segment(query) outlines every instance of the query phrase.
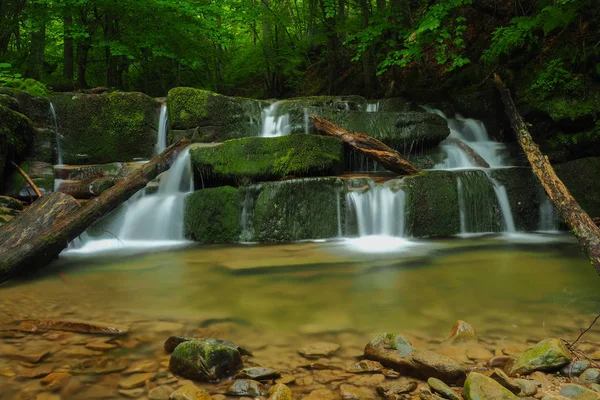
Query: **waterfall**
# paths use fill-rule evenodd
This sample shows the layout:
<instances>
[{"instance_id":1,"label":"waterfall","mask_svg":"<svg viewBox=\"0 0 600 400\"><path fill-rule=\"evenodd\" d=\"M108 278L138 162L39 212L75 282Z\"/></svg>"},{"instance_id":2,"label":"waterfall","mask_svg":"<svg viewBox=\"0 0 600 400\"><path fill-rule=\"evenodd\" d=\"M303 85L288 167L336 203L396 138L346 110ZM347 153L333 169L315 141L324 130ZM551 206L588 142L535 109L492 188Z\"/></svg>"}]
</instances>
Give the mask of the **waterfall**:
<instances>
[{"instance_id":1,"label":"waterfall","mask_svg":"<svg viewBox=\"0 0 600 400\"><path fill-rule=\"evenodd\" d=\"M168 109L166 103L161 104L157 138L156 150L156 154L158 154L165 150L167 146L168 117Z\"/></svg>"},{"instance_id":2,"label":"waterfall","mask_svg":"<svg viewBox=\"0 0 600 400\"><path fill-rule=\"evenodd\" d=\"M160 180L157 189L153 194L149 187L140 191L117 209L114 214L108 217L108 221L101 221L100 228L102 232L100 236L96 236L94 227L84 234L70 246L69 250L73 252L92 252L128 248L149 248L179 244L185 240L184 233L184 205L186 196L194 190L193 173L188 146L176 159L169 170L160 175Z\"/></svg>"},{"instance_id":3,"label":"waterfall","mask_svg":"<svg viewBox=\"0 0 600 400\"><path fill-rule=\"evenodd\" d=\"M380 102L378 101L376 102L367 103L366 111L369 112L378 112L380 109Z\"/></svg>"},{"instance_id":4,"label":"waterfall","mask_svg":"<svg viewBox=\"0 0 600 400\"><path fill-rule=\"evenodd\" d=\"M550 232L554 232L558 231L560 224L560 220L557 215L551 202L547 196L543 191L540 191L540 203L539 214L540 216L538 229L541 231Z\"/></svg>"},{"instance_id":5,"label":"waterfall","mask_svg":"<svg viewBox=\"0 0 600 400\"><path fill-rule=\"evenodd\" d=\"M59 134L58 129L57 114L53 103L50 102L49 110L51 116L53 120L53 125L56 144L57 154L57 165L63 165L63 156L62 151L61 140L62 136Z\"/></svg>"},{"instance_id":6,"label":"waterfall","mask_svg":"<svg viewBox=\"0 0 600 400\"><path fill-rule=\"evenodd\" d=\"M262 114L262 137L275 137L288 135L291 133L290 116L288 113L280 114L280 107L283 101L279 101L274 103L265 109Z\"/></svg>"},{"instance_id":7,"label":"waterfall","mask_svg":"<svg viewBox=\"0 0 600 400\"><path fill-rule=\"evenodd\" d=\"M486 173L477 170L457 172L457 183L460 223L461 233L492 232L498 230L496 215L497 200L497 196L492 183Z\"/></svg>"},{"instance_id":8,"label":"waterfall","mask_svg":"<svg viewBox=\"0 0 600 400\"><path fill-rule=\"evenodd\" d=\"M504 231L509 232L516 232L516 229L512 212L506 189L500 182L488 175L489 178L493 185L496 195L500 209L503 220L504 226Z\"/></svg>"}]
</instances>

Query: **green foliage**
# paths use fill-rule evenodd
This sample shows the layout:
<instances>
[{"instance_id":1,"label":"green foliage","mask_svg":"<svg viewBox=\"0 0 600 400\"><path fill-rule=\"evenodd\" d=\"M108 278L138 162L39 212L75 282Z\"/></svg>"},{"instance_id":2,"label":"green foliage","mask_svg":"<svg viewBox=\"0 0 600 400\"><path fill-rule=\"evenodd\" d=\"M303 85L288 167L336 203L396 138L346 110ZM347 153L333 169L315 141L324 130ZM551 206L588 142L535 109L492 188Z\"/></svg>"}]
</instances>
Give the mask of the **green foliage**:
<instances>
[{"instance_id":1,"label":"green foliage","mask_svg":"<svg viewBox=\"0 0 600 400\"><path fill-rule=\"evenodd\" d=\"M49 94L49 92L45 84L30 78L24 79L22 75L18 73L11 73L12 64L8 63L0 63L0 86L3 86L13 88L27 92L34 96L45 96Z\"/></svg>"}]
</instances>

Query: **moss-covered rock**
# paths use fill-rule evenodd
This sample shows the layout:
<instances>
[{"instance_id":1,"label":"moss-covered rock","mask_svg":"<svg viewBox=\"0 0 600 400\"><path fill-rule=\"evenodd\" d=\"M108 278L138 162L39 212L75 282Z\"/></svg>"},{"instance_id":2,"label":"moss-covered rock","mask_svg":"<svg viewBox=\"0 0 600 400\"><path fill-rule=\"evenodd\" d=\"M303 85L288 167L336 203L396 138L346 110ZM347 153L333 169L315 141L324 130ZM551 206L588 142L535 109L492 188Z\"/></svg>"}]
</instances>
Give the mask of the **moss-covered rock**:
<instances>
[{"instance_id":1,"label":"moss-covered rock","mask_svg":"<svg viewBox=\"0 0 600 400\"><path fill-rule=\"evenodd\" d=\"M119 161L128 161L151 158L155 151L157 110L155 100L147 95L135 92L127 93L116 92L97 95L56 95L51 97L55 104L58 120L58 130L61 137L61 146L63 153L63 161L68 164L81 164L104 163Z\"/></svg>"},{"instance_id":2,"label":"moss-covered rock","mask_svg":"<svg viewBox=\"0 0 600 400\"><path fill-rule=\"evenodd\" d=\"M50 112L50 101L47 96L33 95L28 92L14 88L0 87L0 94L9 96L17 100L19 111L33 122L36 127L46 127L52 124Z\"/></svg>"},{"instance_id":3,"label":"moss-covered rock","mask_svg":"<svg viewBox=\"0 0 600 400\"><path fill-rule=\"evenodd\" d=\"M4 106L14 111L19 112L21 111L19 105L18 101L13 97L6 94L0 94L0 105Z\"/></svg>"},{"instance_id":4,"label":"moss-covered rock","mask_svg":"<svg viewBox=\"0 0 600 400\"><path fill-rule=\"evenodd\" d=\"M479 373L471 372L467 378L464 385L464 395L466 400L516 400L520 398L518 397L493 379Z\"/></svg>"},{"instance_id":5,"label":"moss-covered rock","mask_svg":"<svg viewBox=\"0 0 600 400\"><path fill-rule=\"evenodd\" d=\"M571 353L561 340L551 338L542 341L532 348L527 350L512 357L504 368L508 375L514 375L518 374L523 375L529 374L536 371L551 371L558 370L563 366L571 362L573 357Z\"/></svg>"},{"instance_id":6,"label":"moss-covered rock","mask_svg":"<svg viewBox=\"0 0 600 400\"><path fill-rule=\"evenodd\" d=\"M193 240L204 243L227 243L238 242L241 234L242 212L242 203L238 189L227 186L214 188L199 190L187 196L185 203L184 230L186 237Z\"/></svg>"},{"instance_id":7,"label":"moss-covered rock","mask_svg":"<svg viewBox=\"0 0 600 400\"><path fill-rule=\"evenodd\" d=\"M268 106L268 102L251 99L224 96L213 92L186 87L180 87L169 90L168 99L169 122L172 129L181 131L186 129L188 133L196 133L191 139L200 142L222 141L237 138L258 136L260 132L262 110Z\"/></svg>"},{"instance_id":8,"label":"moss-covered rock","mask_svg":"<svg viewBox=\"0 0 600 400\"><path fill-rule=\"evenodd\" d=\"M16 79L5 83L5 86L12 88L17 90L26 92L33 96L47 96L50 92L44 83L38 81L34 79L28 78L26 79Z\"/></svg>"},{"instance_id":9,"label":"moss-covered rock","mask_svg":"<svg viewBox=\"0 0 600 400\"><path fill-rule=\"evenodd\" d=\"M205 185L213 186L224 184L232 184L236 185L254 182L280 179L284 177L320 176L341 172L343 168L344 148L342 143L335 138L312 135L292 135L283 137L267 138L246 138L227 141L221 145L213 147L199 147L191 150L191 156L197 181L201 179Z\"/></svg>"},{"instance_id":10,"label":"moss-covered rock","mask_svg":"<svg viewBox=\"0 0 600 400\"><path fill-rule=\"evenodd\" d=\"M33 139L34 132L31 120L21 114L11 110L4 106L0 105L0 189L2 189L4 178L5 177L7 164L11 161L19 162L25 155Z\"/></svg>"},{"instance_id":11,"label":"moss-covered rock","mask_svg":"<svg viewBox=\"0 0 600 400\"><path fill-rule=\"evenodd\" d=\"M241 355L235 346L230 343L221 341L216 339L207 338L198 340L186 341L178 345L173 352L170 359L169 366L170 371L186 378L213 382L231 376L242 367L242 360Z\"/></svg>"},{"instance_id":12,"label":"moss-covered rock","mask_svg":"<svg viewBox=\"0 0 600 400\"><path fill-rule=\"evenodd\" d=\"M410 234L415 237L446 236L460 233L460 220L458 202L457 175L448 171L426 171L419 174L404 178L405 189L408 195L408 201L409 205L406 218L407 229Z\"/></svg>"},{"instance_id":13,"label":"moss-covered rock","mask_svg":"<svg viewBox=\"0 0 600 400\"><path fill-rule=\"evenodd\" d=\"M593 217L600 217L600 198L597 193L600 193L600 179L597 178L600 176L600 157L590 157L572 161L554 166L558 176L568 188L570 192L589 215Z\"/></svg>"}]
</instances>

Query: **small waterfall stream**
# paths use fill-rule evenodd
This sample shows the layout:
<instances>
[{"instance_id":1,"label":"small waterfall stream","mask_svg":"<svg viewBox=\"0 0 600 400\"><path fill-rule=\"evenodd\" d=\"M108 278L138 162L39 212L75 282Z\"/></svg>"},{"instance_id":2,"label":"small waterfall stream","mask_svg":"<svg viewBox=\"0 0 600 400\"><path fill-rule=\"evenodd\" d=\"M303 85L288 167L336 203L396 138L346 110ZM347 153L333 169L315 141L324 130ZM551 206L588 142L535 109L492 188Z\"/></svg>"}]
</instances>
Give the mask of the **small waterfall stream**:
<instances>
[{"instance_id":1,"label":"small waterfall stream","mask_svg":"<svg viewBox=\"0 0 600 400\"><path fill-rule=\"evenodd\" d=\"M282 101L279 101L274 103L265 109L262 114L262 137L277 137L291 134L290 115L287 113L280 114Z\"/></svg>"},{"instance_id":2,"label":"small waterfall stream","mask_svg":"<svg viewBox=\"0 0 600 400\"><path fill-rule=\"evenodd\" d=\"M165 150L167 146L168 117L168 112L167 103L161 104L159 122L158 126L157 135L156 154L158 154Z\"/></svg>"},{"instance_id":3,"label":"small waterfall stream","mask_svg":"<svg viewBox=\"0 0 600 400\"><path fill-rule=\"evenodd\" d=\"M57 165L63 165L63 158L61 141L62 137L59 133L58 128L58 123L57 116L54 104L50 101L49 111L53 121L53 125L56 144L57 158Z\"/></svg>"}]
</instances>

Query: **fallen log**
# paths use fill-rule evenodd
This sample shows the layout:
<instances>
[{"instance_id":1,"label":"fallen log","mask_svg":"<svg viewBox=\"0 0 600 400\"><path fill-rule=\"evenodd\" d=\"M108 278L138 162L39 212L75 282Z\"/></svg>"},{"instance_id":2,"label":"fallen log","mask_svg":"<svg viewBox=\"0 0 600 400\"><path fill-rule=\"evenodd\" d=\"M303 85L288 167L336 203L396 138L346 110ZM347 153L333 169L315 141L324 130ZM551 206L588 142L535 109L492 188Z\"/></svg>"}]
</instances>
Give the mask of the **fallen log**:
<instances>
[{"instance_id":1,"label":"fallen log","mask_svg":"<svg viewBox=\"0 0 600 400\"><path fill-rule=\"evenodd\" d=\"M37 234L29 238L26 243L22 242L10 247L2 245L0 249L0 283L8 280L18 274L23 274L44 267L54 260L67 246L69 242L81 235L87 228L120 205L138 191L145 187L147 183L169 168L171 164L178 154L191 143L187 140L180 140L170 146L161 153L125 178L120 182L69 215L57 218L47 227L39 230ZM18 228L12 232L18 235ZM29 209L22 214L30 214ZM21 229L29 229L22 225ZM4 230L3 226L0 231Z\"/></svg>"},{"instance_id":2,"label":"fallen log","mask_svg":"<svg viewBox=\"0 0 600 400\"><path fill-rule=\"evenodd\" d=\"M315 115L310 115L316 129L323 134L335 137L339 139L349 146L373 160L379 163L388 170L403 175L411 175L420 172L420 170L402 157L400 153L378 140L372 137L362 133L350 132L325 119Z\"/></svg>"},{"instance_id":3,"label":"fallen log","mask_svg":"<svg viewBox=\"0 0 600 400\"><path fill-rule=\"evenodd\" d=\"M463 150L471 160L477 167L486 168L490 168L490 165L472 148L462 141L458 139L449 137L449 138L445 139L445 142L451 143Z\"/></svg>"},{"instance_id":4,"label":"fallen log","mask_svg":"<svg viewBox=\"0 0 600 400\"><path fill-rule=\"evenodd\" d=\"M538 146L534 141L529 132L513 101L509 90L498 75L494 73L494 81L503 101L507 115L516 134L520 145L525 153L534 173L541 183L553 205L570 228L580 243L596 271L600 276L600 230L589 215L584 211L556 174L547 157L543 155Z\"/></svg>"}]
</instances>

